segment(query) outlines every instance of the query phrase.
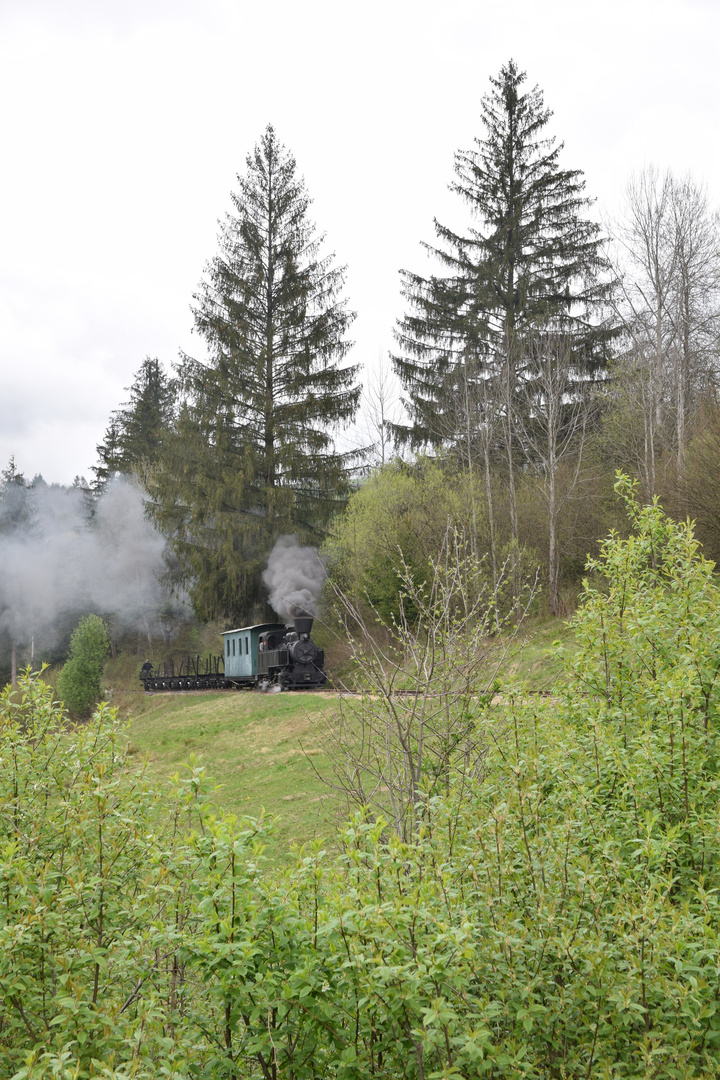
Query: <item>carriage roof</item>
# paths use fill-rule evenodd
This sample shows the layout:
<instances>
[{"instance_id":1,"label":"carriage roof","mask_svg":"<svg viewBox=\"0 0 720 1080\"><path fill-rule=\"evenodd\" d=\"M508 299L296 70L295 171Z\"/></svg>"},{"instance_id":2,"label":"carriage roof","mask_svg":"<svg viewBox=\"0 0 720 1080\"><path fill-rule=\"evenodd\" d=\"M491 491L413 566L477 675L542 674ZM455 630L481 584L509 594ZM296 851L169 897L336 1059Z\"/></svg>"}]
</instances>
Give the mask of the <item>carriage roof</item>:
<instances>
[{"instance_id":1,"label":"carriage roof","mask_svg":"<svg viewBox=\"0 0 720 1080\"><path fill-rule=\"evenodd\" d=\"M223 636L230 634L235 634L245 632L260 632L272 630L285 629L285 623L266 623L256 624L223 632Z\"/></svg>"}]
</instances>

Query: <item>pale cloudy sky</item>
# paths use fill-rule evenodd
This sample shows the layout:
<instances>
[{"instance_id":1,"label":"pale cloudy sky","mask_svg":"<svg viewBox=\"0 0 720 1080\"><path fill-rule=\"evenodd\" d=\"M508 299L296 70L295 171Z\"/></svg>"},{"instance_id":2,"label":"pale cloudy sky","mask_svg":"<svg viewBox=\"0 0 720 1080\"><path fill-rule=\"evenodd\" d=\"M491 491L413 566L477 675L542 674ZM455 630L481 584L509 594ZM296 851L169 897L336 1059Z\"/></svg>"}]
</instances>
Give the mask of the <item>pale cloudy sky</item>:
<instances>
[{"instance_id":1,"label":"pale cloudy sky","mask_svg":"<svg viewBox=\"0 0 720 1080\"><path fill-rule=\"evenodd\" d=\"M239 0L0 0L0 86L3 162L0 172L0 469L12 453L24 474L67 483L77 473L88 473L109 418L146 354L173 364L180 347L198 354L189 306L206 262L216 250L217 219L227 211L235 177L268 121L294 154L314 201L313 216L339 262L348 264L347 295L356 312L354 360L371 365L390 347L393 322L401 314L398 269L428 269L419 241L433 239L432 218L456 220L461 211L448 193L454 151L480 134L479 105L489 80L511 56L542 89L554 114L549 131L565 142L563 165L583 170L599 216L616 208L629 174L651 162L706 181L713 205L720 205L718 114L720 110L720 0L515 0L504 5L496 0L366 0L361 4L306 0L253 3Z\"/></svg>"}]
</instances>

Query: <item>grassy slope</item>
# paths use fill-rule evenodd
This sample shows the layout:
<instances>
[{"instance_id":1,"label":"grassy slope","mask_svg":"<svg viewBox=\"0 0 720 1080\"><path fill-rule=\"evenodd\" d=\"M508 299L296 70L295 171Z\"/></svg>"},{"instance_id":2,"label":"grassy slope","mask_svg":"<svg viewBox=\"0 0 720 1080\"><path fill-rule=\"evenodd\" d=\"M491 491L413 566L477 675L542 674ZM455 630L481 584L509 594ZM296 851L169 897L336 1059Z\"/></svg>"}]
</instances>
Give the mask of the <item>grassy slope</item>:
<instances>
[{"instance_id":1,"label":"grassy slope","mask_svg":"<svg viewBox=\"0 0 720 1080\"><path fill-rule=\"evenodd\" d=\"M324 711L333 707L335 696L323 692L264 695L252 692L145 694L140 690L113 690L109 696L129 722L130 749L137 762L145 761L150 777L162 786L193 757L219 787L216 800L223 810L257 816L263 811L278 818L272 858L280 861L293 843L304 843L317 835L331 839L335 827L347 813L346 805L315 774L313 765L326 776L330 773L328 762L319 745L316 729ZM573 633L565 623L555 621L530 628L510 649L504 668L503 685L521 682L532 690L549 690L562 679L562 662L553 646L558 639L571 651ZM131 656L110 665L105 679L111 687L134 686L140 663Z\"/></svg>"},{"instance_id":2,"label":"grassy slope","mask_svg":"<svg viewBox=\"0 0 720 1080\"><path fill-rule=\"evenodd\" d=\"M531 626L520 634L509 650L502 672L503 683L519 683L533 691L551 691L566 679L566 664L571 658L575 648L574 632L568 622L558 619Z\"/></svg>"},{"instance_id":3,"label":"grassy slope","mask_svg":"<svg viewBox=\"0 0 720 1080\"><path fill-rule=\"evenodd\" d=\"M263 812L278 817L272 858L278 858L295 843L304 843L317 835L330 838L337 822L343 818L346 809L314 773L311 760L321 769L328 766L316 740L316 725L332 699L324 693L263 695L247 692L117 695L115 702L131 721L129 730L130 750L137 761L144 761L150 777L161 786L191 760L204 767L209 778L219 787L215 799L222 810L259 816Z\"/></svg>"}]
</instances>

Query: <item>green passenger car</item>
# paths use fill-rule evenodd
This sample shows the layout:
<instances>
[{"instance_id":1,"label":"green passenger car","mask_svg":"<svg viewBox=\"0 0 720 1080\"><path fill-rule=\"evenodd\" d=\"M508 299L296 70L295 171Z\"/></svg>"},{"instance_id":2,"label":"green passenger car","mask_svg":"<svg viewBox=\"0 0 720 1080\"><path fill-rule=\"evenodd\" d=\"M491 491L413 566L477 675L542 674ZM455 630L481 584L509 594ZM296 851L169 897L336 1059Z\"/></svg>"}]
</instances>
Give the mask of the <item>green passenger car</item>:
<instances>
[{"instance_id":1,"label":"green passenger car","mask_svg":"<svg viewBox=\"0 0 720 1080\"><path fill-rule=\"evenodd\" d=\"M251 684L257 681L258 671L258 652L260 640L260 635L275 631L282 635L285 631L285 625L277 623L271 624L259 624L249 627L228 631L223 634L224 644L224 668L225 676L231 679L246 681Z\"/></svg>"}]
</instances>

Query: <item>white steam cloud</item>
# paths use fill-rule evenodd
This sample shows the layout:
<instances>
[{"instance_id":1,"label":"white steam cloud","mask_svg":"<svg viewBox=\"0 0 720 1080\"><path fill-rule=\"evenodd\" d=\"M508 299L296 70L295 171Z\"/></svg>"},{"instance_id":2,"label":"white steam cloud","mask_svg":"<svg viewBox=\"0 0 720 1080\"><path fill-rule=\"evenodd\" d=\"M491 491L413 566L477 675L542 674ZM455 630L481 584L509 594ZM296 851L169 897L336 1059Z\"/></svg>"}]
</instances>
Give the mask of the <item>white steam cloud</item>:
<instances>
[{"instance_id":1,"label":"white steam cloud","mask_svg":"<svg viewBox=\"0 0 720 1080\"><path fill-rule=\"evenodd\" d=\"M269 591L269 603L281 618L291 620L304 613L315 617L325 576L325 569L315 548L300 546L295 536L282 536L277 541L268 559L267 566L263 574L263 580Z\"/></svg>"},{"instance_id":2,"label":"white steam cloud","mask_svg":"<svg viewBox=\"0 0 720 1080\"><path fill-rule=\"evenodd\" d=\"M20 527L4 529L0 519L0 627L19 643L28 643L31 637L49 645L55 642L57 625L65 614L89 610L116 618L122 628L151 630L158 620L160 610L171 598L159 580L166 568L163 556L165 541L145 515L142 492L132 481L117 477L97 503L93 520L84 491L39 485L28 492L29 519ZM183 606L185 601L174 598L174 606Z\"/></svg>"}]
</instances>

